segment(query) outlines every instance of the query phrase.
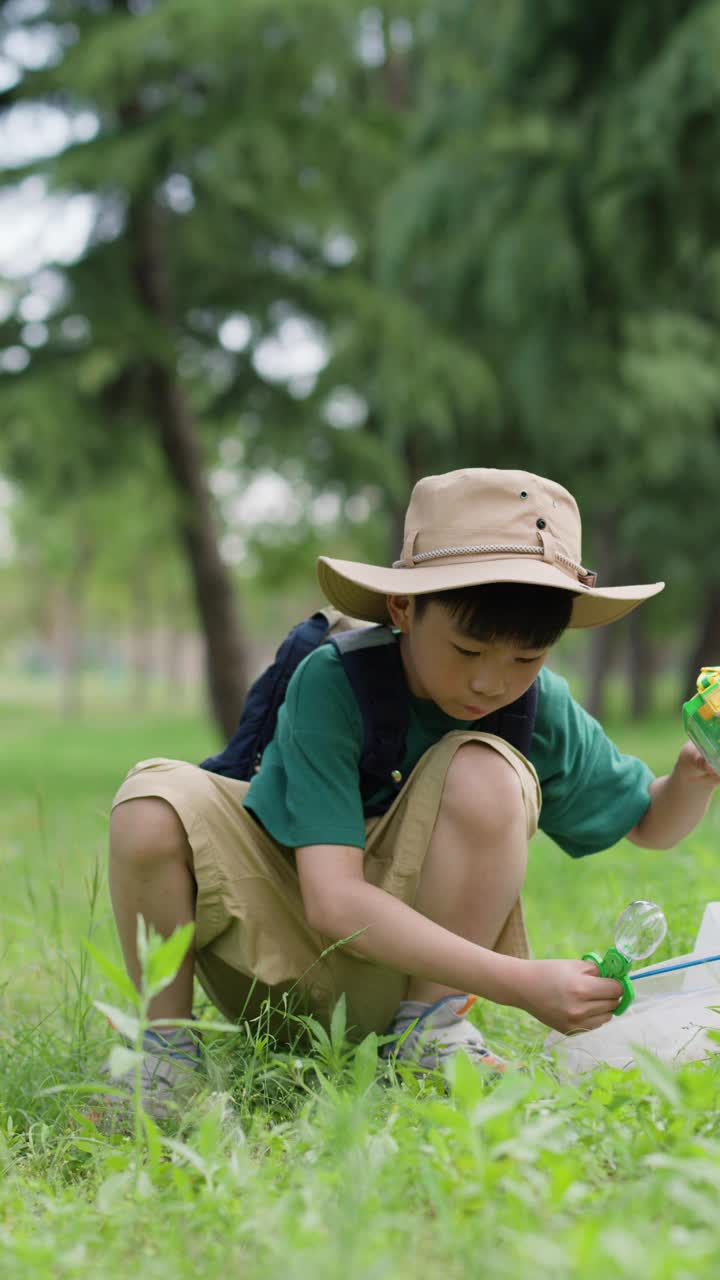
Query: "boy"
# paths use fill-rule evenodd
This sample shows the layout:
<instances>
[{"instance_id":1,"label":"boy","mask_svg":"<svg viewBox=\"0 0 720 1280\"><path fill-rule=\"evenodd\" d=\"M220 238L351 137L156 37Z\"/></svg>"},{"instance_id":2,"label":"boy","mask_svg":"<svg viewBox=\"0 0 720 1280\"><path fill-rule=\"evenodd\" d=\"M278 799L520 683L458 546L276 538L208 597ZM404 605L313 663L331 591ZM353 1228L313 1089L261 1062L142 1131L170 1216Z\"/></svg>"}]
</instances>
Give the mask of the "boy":
<instances>
[{"instance_id":1,"label":"boy","mask_svg":"<svg viewBox=\"0 0 720 1280\"><path fill-rule=\"evenodd\" d=\"M230 1018L255 1016L265 998L281 1009L283 993L293 989L323 1019L344 990L350 1026L398 1035L417 1019L398 1052L423 1066L434 1066L459 1048L492 1071L504 1068L466 1015L476 996L525 1009L548 1026L564 1032L596 1027L610 1019L622 988L582 960L530 960L520 903L529 840L538 824L574 857L611 846L624 836L643 847L671 848L701 820L718 779L688 741L669 775L657 780L640 760L621 755L601 729L571 698L564 682L543 668L549 649L567 627L610 623L662 589L663 584L600 589L581 563L579 514L572 495L552 481L524 472L471 469L428 477L415 486L408 509L401 557L391 569L321 558L317 572L326 597L346 615L391 627L374 635L399 649L409 717L403 760L368 800L359 787L364 722L339 654L332 644L319 646L296 670L259 772L250 784L177 761L147 760L132 770L115 799L111 827L110 883L114 909L129 973L137 981L136 914L163 934L194 918L196 949L150 1010L154 1018L189 1018L194 967L211 1000ZM189 1082L198 1047L186 1030L172 1028L147 1040L144 1075L145 1103L158 1115ZM523 755L517 725L529 729ZM350 938L321 958L331 942ZM485 733L482 723L505 726Z\"/></svg>"}]
</instances>

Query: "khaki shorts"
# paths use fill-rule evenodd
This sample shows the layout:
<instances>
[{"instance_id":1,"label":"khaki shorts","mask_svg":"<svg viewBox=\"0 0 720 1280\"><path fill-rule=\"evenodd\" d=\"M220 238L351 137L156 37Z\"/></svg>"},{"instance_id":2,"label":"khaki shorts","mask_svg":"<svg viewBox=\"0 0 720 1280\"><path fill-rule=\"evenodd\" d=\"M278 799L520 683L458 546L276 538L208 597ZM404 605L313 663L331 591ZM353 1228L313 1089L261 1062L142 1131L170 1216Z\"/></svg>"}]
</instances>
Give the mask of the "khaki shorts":
<instances>
[{"instance_id":1,"label":"khaki shorts","mask_svg":"<svg viewBox=\"0 0 720 1280\"><path fill-rule=\"evenodd\" d=\"M293 851L275 842L241 804L250 784L216 775L181 761L157 758L141 762L130 771L114 799L113 806L141 797L159 797L172 806L183 825L192 851L197 889L196 920L196 973L211 1001L231 1020L254 1019L268 999L272 1008L281 1011L288 996L326 1023L339 994L346 993L349 1025L358 1034L385 1030L406 989L407 976L370 962L355 951L350 943L336 946L306 923ZM408 904L413 903L440 806L447 769L456 750L465 742L478 741L496 749L516 771L521 782L529 839L537 828L541 790L533 767L520 753L496 736L472 731L451 731L424 754L386 815L368 821L364 866L365 879ZM519 899L496 942L496 951L525 957L530 953ZM276 1031L284 1020L278 1013L273 1022Z\"/></svg>"}]
</instances>

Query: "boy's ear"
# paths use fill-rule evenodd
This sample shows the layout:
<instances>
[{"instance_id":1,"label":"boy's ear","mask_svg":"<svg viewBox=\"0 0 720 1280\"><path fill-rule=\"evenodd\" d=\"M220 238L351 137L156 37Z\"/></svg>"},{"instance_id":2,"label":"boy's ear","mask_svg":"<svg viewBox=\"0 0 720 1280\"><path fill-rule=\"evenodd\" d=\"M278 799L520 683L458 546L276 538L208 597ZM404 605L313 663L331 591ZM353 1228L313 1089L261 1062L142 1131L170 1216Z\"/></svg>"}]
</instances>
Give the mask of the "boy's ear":
<instances>
[{"instance_id":1,"label":"boy's ear","mask_svg":"<svg viewBox=\"0 0 720 1280\"><path fill-rule=\"evenodd\" d=\"M414 598L409 596L389 595L387 599L387 608L394 626L404 634L408 634L414 617Z\"/></svg>"}]
</instances>

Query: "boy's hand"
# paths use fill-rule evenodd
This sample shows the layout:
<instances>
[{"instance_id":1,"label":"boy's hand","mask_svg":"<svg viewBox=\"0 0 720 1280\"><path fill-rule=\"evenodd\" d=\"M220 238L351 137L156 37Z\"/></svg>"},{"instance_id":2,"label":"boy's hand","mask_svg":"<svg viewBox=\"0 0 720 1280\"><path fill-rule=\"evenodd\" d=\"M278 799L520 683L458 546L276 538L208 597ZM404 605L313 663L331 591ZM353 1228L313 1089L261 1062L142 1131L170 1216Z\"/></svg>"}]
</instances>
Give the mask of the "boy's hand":
<instances>
[{"instance_id":1,"label":"boy's hand","mask_svg":"<svg viewBox=\"0 0 720 1280\"><path fill-rule=\"evenodd\" d=\"M693 742L689 740L681 747L675 767L676 771L684 781L691 783L696 781L709 782L714 785L720 784L720 775L713 769Z\"/></svg>"},{"instance_id":2,"label":"boy's hand","mask_svg":"<svg viewBox=\"0 0 720 1280\"><path fill-rule=\"evenodd\" d=\"M623 993L623 989L619 981L599 977L597 966L593 962L571 959L523 961L523 973L516 1003L546 1025L565 1034L598 1027L609 1021Z\"/></svg>"},{"instance_id":3,"label":"boy's hand","mask_svg":"<svg viewBox=\"0 0 720 1280\"><path fill-rule=\"evenodd\" d=\"M641 819L627 834L627 838L640 847L660 849L671 848L687 836L704 817L715 789L720 783L720 775L710 766L694 743L688 740L680 749L676 762L670 774L653 780L650 785L650 805Z\"/></svg>"}]
</instances>

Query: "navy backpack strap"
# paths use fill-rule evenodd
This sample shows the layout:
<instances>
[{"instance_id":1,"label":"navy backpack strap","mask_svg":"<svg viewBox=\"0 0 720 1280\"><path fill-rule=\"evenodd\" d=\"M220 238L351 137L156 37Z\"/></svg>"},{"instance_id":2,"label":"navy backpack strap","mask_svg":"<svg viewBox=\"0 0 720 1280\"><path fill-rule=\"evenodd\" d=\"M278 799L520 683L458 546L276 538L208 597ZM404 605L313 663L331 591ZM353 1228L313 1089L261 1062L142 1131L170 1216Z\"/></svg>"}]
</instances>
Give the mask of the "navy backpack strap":
<instances>
[{"instance_id":1,"label":"navy backpack strap","mask_svg":"<svg viewBox=\"0 0 720 1280\"><path fill-rule=\"evenodd\" d=\"M318 612L293 628L278 649L273 662L253 684L247 696L237 730L222 752L203 761L200 767L218 774L244 780L251 780L258 767L263 753L274 733L279 709L285 698L289 681L300 662L326 639L329 626L328 617L322 612Z\"/></svg>"},{"instance_id":2,"label":"navy backpack strap","mask_svg":"<svg viewBox=\"0 0 720 1280\"><path fill-rule=\"evenodd\" d=\"M529 756L536 718L538 699L538 683L536 679L528 690L518 699L504 708L483 718L477 725L485 732L496 734L522 753L525 757Z\"/></svg>"},{"instance_id":3,"label":"navy backpack strap","mask_svg":"<svg viewBox=\"0 0 720 1280\"><path fill-rule=\"evenodd\" d=\"M362 714L364 730L363 748L360 763L361 792L367 816L383 812L384 808L372 809L366 803L373 793L391 782L393 772L398 769L404 754L409 722L409 705L407 683L397 641L389 627L378 626L337 633L329 638L337 649Z\"/></svg>"}]
</instances>

